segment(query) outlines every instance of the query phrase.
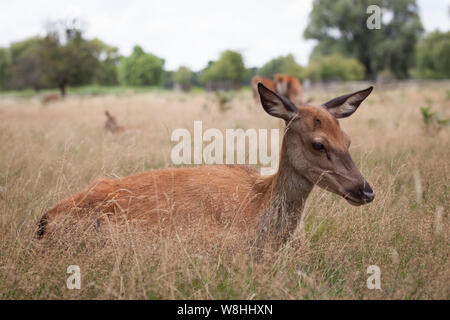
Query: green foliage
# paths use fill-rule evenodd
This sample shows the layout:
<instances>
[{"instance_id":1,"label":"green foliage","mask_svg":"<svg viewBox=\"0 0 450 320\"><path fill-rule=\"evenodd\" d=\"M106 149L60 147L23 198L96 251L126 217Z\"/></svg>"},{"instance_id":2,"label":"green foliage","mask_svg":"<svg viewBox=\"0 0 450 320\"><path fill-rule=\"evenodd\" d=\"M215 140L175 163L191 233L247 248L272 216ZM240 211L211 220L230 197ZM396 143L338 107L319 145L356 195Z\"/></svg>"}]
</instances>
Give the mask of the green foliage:
<instances>
[{"instance_id":1,"label":"green foliage","mask_svg":"<svg viewBox=\"0 0 450 320\"><path fill-rule=\"evenodd\" d=\"M415 64L415 49L418 38L423 30L418 11L418 7L415 0L363 0L359 1L349 0L337 0L333 1L323 0L315 0L309 18L309 23L303 34L306 39L315 39L319 41L311 56L312 61L321 56L337 53L347 56L357 58L365 67L367 76L374 78L379 70L390 69L397 78L408 78L408 70ZM393 16L388 22L381 22L381 29L368 29L366 23L370 15L365 12L369 5L377 5L384 10L382 15Z\"/></svg>"},{"instance_id":2,"label":"green foliage","mask_svg":"<svg viewBox=\"0 0 450 320\"><path fill-rule=\"evenodd\" d=\"M191 84L194 74L188 67L182 66L173 74L173 82L176 83L184 85L188 85Z\"/></svg>"},{"instance_id":3,"label":"green foliage","mask_svg":"<svg viewBox=\"0 0 450 320\"><path fill-rule=\"evenodd\" d=\"M226 91L219 90L215 92L215 97L219 106L219 111L224 112L232 108L229 104L234 98L235 96L235 92L233 91L226 92Z\"/></svg>"},{"instance_id":4,"label":"green foliage","mask_svg":"<svg viewBox=\"0 0 450 320\"><path fill-rule=\"evenodd\" d=\"M208 81L221 80L227 80L239 82L242 82L247 76L248 71L245 67L242 55L234 51L228 50L222 53L218 61L209 64L208 68L201 74L200 80L204 82Z\"/></svg>"},{"instance_id":5,"label":"green foliage","mask_svg":"<svg viewBox=\"0 0 450 320\"><path fill-rule=\"evenodd\" d=\"M164 88L173 88L174 85L173 76L175 72L173 71L165 71L163 85Z\"/></svg>"},{"instance_id":6,"label":"green foliage","mask_svg":"<svg viewBox=\"0 0 450 320\"><path fill-rule=\"evenodd\" d=\"M103 86L95 85L82 85L84 86L68 87L67 90L67 94L74 95L84 96L107 95L111 94L118 95L133 93L161 92L163 89L159 87L140 87L116 86L107 85ZM28 98L36 97L37 93L31 89L21 89L19 90L11 90L0 92L0 98L3 97ZM47 88L49 89L42 89L38 95L43 96L47 94L56 93L55 89Z\"/></svg>"},{"instance_id":7,"label":"green foliage","mask_svg":"<svg viewBox=\"0 0 450 320\"><path fill-rule=\"evenodd\" d=\"M431 107L429 106L425 107L422 107L420 108L423 120L426 125L428 125L431 121L432 120L435 113L433 112L431 112Z\"/></svg>"},{"instance_id":8,"label":"green foliage","mask_svg":"<svg viewBox=\"0 0 450 320\"><path fill-rule=\"evenodd\" d=\"M359 61L354 58L345 58L337 54L333 54L335 55L321 57L311 62L306 71L308 78L312 80L320 80L325 81L332 80L355 81L364 79L365 74L364 73L365 68Z\"/></svg>"},{"instance_id":9,"label":"green foliage","mask_svg":"<svg viewBox=\"0 0 450 320\"><path fill-rule=\"evenodd\" d=\"M31 88L38 90L45 88L59 88L62 94L65 94L67 86L78 86L90 84L111 85L117 85L117 65L119 58L118 49L107 45L98 39L90 40L83 39L82 31L68 26L60 22L55 22L45 38L33 37L12 44L7 52L8 59L5 63L5 52L0 50L0 65L7 63L7 68L2 67L0 73L0 86L10 89L20 89Z\"/></svg>"},{"instance_id":10,"label":"green foliage","mask_svg":"<svg viewBox=\"0 0 450 320\"><path fill-rule=\"evenodd\" d=\"M438 113L431 110L431 106L425 106L427 107L422 107L420 108L422 116L422 118L424 122L427 127L433 124L436 125L444 127L450 124L450 119L442 119L442 115Z\"/></svg>"},{"instance_id":11,"label":"green foliage","mask_svg":"<svg viewBox=\"0 0 450 320\"><path fill-rule=\"evenodd\" d=\"M420 77L427 78L442 79L446 79L450 78L450 31L444 33L436 31L429 34L420 41L417 48L417 69Z\"/></svg>"},{"instance_id":12,"label":"green foliage","mask_svg":"<svg viewBox=\"0 0 450 320\"><path fill-rule=\"evenodd\" d=\"M274 75L278 73L283 73L301 79L305 78L305 73L303 68L296 62L293 55L290 54L284 57L282 56L271 60L261 67L256 73L257 75L268 78L273 78Z\"/></svg>"},{"instance_id":13,"label":"green foliage","mask_svg":"<svg viewBox=\"0 0 450 320\"><path fill-rule=\"evenodd\" d=\"M9 77L11 66L11 62L9 50L5 48L0 48L0 90L5 88L5 84L7 80Z\"/></svg>"},{"instance_id":14,"label":"green foliage","mask_svg":"<svg viewBox=\"0 0 450 320\"><path fill-rule=\"evenodd\" d=\"M106 44L102 41L98 39L95 39L91 41L97 48L97 59L99 60L99 64L94 76L94 83L100 85L112 86L118 84L118 73L117 68L120 60L120 56L118 48L110 46Z\"/></svg>"},{"instance_id":15,"label":"green foliage","mask_svg":"<svg viewBox=\"0 0 450 320\"><path fill-rule=\"evenodd\" d=\"M119 78L121 83L125 85L136 86L143 86L150 85L154 86L161 85L164 79L164 60L150 53L145 53L141 47L135 46L131 55L121 59L119 67Z\"/></svg>"},{"instance_id":16,"label":"green foliage","mask_svg":"<svg viewBox=\"0 0 450 320\"><path fill-rule=\"evenodd\" d=\"M24 40L12 43L9 49L12 62L16 62L20 57L28 55L39 49L40 45L41 45L42 39L41 37L31 37Z\"/></svg>"},{"instance_id":17,"label":"green foliage","mask_svg":"<svg viewBox=\"0 0 450 320\"><path fill-rule=\"evenodd\" d=\"M5 82L5 86L9 89L13 89L30 88L39 89L46 86L44 75L44 72L42 64L42 54L43 50L42 45L42 38L38 37L33 37L25 40L13 43L9 48L10 56L10 65L8 78Z\"/></svg>"},{"instance_id":18,"label":"green foliage","mask_svg":"<svg viewBox=\"0 0 450 320\"><path fill-rule=\"evenodd\" d=\"M81 30L75 29L62 25L62 32L56 28L48 33L46 37L40 42L40 62L43 69L44 81L49 85L58 87L64 96L67 86L78 86L92 83L97 69L100 63L98 58L99 54L98 42L84 39Z\"/></svg>"},{"instance_id":19,"label":"green foliage","mask_svg":"<svg viewBox=\"0 0 450 320\"><path fill-rule=\"evenodd\" d=\"M243 81L243 86L242 90L246 90L246 87L249 87L249 90L251 90L250 87L251 79L255 76L257 75L258 68L254 67L252 67L247 69L247 73L246 77Z\"/></svg>"},{"instance_id":20,"label":"green foliage","mask_svg":"<svg viewBox=\"0 0 450 320\"><path fill-rule=\"evenodd\" d=\"M296 77L300 79L304 79L305 75L304 69L300 65L296 63L295 59L292 54L285 56L281 56L277 58L272 59L257 70L257 75L259 75L268 78L273 78L274 74L281 73Z\"/></svg>"}]
</instances>

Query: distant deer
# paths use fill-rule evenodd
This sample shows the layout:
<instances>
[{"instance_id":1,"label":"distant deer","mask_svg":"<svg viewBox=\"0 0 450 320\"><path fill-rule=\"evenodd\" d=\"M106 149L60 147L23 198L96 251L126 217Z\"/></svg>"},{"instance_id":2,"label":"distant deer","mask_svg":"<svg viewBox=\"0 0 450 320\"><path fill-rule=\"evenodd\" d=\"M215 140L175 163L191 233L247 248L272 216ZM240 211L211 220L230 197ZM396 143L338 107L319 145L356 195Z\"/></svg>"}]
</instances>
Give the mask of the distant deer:
<instances>
[{"instance_id":1,"label":"distant deer","mask_svg":"<svg viewBox=\"0 0 450 320\"><path fill-rule=\"evenodd\" d=\"M275 83L273 80L266 78L258 76L254 76L251 80L251 85L253 96L254 99L259 103L260 100L258 90L258 83L262 83L264 86L273 91L275 90Z\"/></svg>"},{"instance_id":2,"label":"distant deer","mask_svg":"<svg viewBox=\"0 0 450 320\"><path fill-rule=\"evenodd\" d=\"M42 103L45 104L59 100L61 96L57 93L52 93L45 95L42 100Z\"/></svg>"},{"instance_id":3,"label":"distant deer","mask_svg":"<svg viewBox=\"0 0 450 320\"><path fill-rule=\"evenodd\" d=\"M302 94L302 87L300 81L295 77L283 74L275 74L274 76L275 90L277 93L285 97L291 101L296 105L300 105L304 104Z\"/></svg>"},{"instance_id":4,"label":"distant deer","mask_svg":"<svg viewBox=\"0 0 450 320\"><path fill-rule=\"evenodd\" d=\"M269 114L284 120L286 125L282 146L278 172L271 176L261 176L257 170L243 165L207 165L188 168L173 168L153 170L117 179L100 179L83 190L70 196L45 213L39 222L38 236L42 237L62 217L71 214L81 219L87 215L103 214L112 217L131 219L152 228L157 226L163 230L191 230L200 225L205 226L200 233L213 235L227 230L254 240L255 247L260 248L269 242L276 248L288 239L300 220L306 199L315 185L341 196L351 204L357 206L366 204L374 200L375 194L352 160L349 153L350 138L340 127L338 119L347 117L354 113L362 102L372 92L372 87L333 99L320 106L305 106L297 107L290 101L259 83L258 90L263 108Z\"/></svg>"},{"instance_id":5,"label":"distant deer","mask_svg":"<svg viewBox=\"0 0 450 320\"><path fill-rule=\"evenodd\" d=\"M106 114L107 119L104 126L104 129L112 133L116 133L124 131L124 127L118 125L118 124L115 117L111 115L108 111L105 111L105 116Z\"/></svg>"}]
</instances>

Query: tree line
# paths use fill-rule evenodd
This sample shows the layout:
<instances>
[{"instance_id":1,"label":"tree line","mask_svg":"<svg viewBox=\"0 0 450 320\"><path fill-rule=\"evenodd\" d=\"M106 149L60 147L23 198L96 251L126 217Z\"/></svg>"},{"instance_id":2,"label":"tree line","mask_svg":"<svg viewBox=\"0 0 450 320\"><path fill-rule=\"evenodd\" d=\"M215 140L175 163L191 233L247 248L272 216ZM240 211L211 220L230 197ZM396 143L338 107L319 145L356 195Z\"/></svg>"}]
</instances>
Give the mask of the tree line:
<instances>
[{"instance_id":1,"label":"tree line","mask_svg":"<svg viewBox=\"0 0 450 320\"><path fill-rule=\"evenodd\" d=\"M165 60L136 46L129 56L121 56L118 49L98 39L86 39L81 29L56 21L44 37L37 36L13 43L7 48L0 48L0 90L31 88L37 90L57 87L64 96L67 87L94 84L108 86L118 85L135 86L163 86L170 87L176 84L203 86L208 81L225 80L247 84L254 75L270 77L277 73L284 73L299 78L315 81L376 79L380 75L387 75L399 79L414 77L439 79L450 78L450 32L433 32L425 35L415 0L315 0L303 38L317 40L307 66L300 66L291 54L274 58L259 68L246 68L242 54L228 49L222 53L218 60L209 62L203 70L195 72L184 66L175 71L167 71L164 67ZM368 30L366 8L374 3L383 9L383 20L380 29Z\"/></svg>"}]
</instances>

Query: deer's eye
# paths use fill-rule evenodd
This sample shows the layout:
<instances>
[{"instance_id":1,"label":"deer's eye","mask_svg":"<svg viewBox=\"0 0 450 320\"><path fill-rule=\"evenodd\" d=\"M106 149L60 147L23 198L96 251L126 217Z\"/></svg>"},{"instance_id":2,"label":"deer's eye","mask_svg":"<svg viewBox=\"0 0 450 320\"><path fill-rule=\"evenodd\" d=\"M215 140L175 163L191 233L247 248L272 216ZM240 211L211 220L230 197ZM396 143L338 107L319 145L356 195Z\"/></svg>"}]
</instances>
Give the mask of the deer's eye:
<instances>
[{"instance_id":1,"label":"deer's eye","mask_svg":"<svg viewBox=\"0 0 450 320\"><path fill-rule=\"evenodd\" d=\"M318 142L314 142L313 141L312 146L315 150L324 150L324 145L322 143Z\"/></svg>"}]
</instances>

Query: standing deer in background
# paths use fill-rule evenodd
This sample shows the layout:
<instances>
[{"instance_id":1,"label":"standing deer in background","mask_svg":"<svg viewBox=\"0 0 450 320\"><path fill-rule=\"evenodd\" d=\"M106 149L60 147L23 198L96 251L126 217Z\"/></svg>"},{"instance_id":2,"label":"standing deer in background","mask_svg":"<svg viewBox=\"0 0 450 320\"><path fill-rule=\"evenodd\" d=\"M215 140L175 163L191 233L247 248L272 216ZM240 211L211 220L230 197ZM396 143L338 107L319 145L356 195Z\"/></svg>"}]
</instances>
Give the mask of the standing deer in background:
<instances>
[{"instance_id":1,"label":"standing deer in background","mask_svg":"<svg viewBox=\"0 0 450 320\"><path fill-rule=\"evenodd\" d=\"M275 90L275 83L273 80L266 78L258 76L254 76L251 80L251 86L253 94L253 99L254 97L255 101L259 103L260 100L258 90L258 83L262 83L264 86L273 91Z\"/></svg>"},{"instance_id":2,"label":"standing deer in background","mask_svg":"<svg viewBox=\"0 0 450 320\"><path fill-rule=\"evenodd\" d=\"M296 107L292 102L259 83L258 90L264 110L270 115L284 120L286 125L282 146L278 172L271 176L261 176L257 170L243 165L207 165L188 168L173 168L153 170L117 179L104 179L96 181L85 189L68 197L50 210L40 220L38 234L41 237L56 224L59 218L69 214L75 215L80 219L89 215L101 214L135 220L152 228L157 227L165 231L188 232L192 234L203 234L208 237L226 231L253 240L257 249L269 243L276 248L288 239L300 220L305 203L314 185L341 196L354 206L362 205L373 201L375 194L352 160L348 151L350 139L340 127L338 119L347 117L354 113L362 102L372 91L372 87L354 93L341 96L315 107L309 106Z\"/></svg>"},{"instance_id":3,"label":"standing deer in background","mask_svg":"<svg viewBox=\"0 0 450 320\"><path fill-rule=\"evenodd\" d=\"M116 133L124 131L124 129L121 125L120 127L117 122L115 117L111 115L108 111L105 111L105 116L106 114L107 119L104 126L105 130L110 132L112 133Z\"/></svg>"},{"instance_id":4,"label":"standing deer in background","mask_svg":"<svg viewBox=\"0 0 450 320\"><path fill-rule=\"evenodd\" d=\"M275 91L279 94L285 97L296 105L303 105L302 88L300 81L295 77L283 74L276 74L274 77Z\"/></svg>"}]
</instances>

